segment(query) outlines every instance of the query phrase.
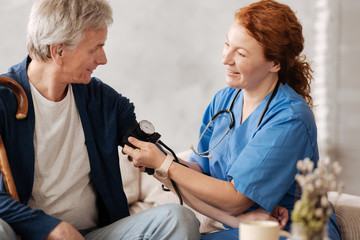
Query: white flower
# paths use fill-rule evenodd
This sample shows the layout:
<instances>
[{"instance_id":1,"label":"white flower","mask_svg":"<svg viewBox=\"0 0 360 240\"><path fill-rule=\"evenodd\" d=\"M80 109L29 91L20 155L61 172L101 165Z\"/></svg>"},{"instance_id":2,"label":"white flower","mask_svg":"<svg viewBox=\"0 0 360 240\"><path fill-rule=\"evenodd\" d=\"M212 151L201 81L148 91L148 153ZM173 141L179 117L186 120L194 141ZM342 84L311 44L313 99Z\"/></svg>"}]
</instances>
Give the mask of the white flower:
<instances>
[{"instance_id":1,"label":"white flower","mask_svg":"<svg viewBox=\"0 0 360 240\"><path fill-rule=\"evenodd\" d=\"M340 162L335 161L333 164L333 167L334 173L336 176L339 175L342 170L342 168L339 163Z\"/></svg>"},{"instance_id":2,"label":"white flower","mask_svg":"<svg viewBox=\"0 0 360 240\"><path fill-rule=\"evenodd\" d=\"M321 187L323 184L322 180L320 179L315 179L314 184L316 189L322 188Z\"/></svg>"},{"instance_id":3,"label":"white flower","mask_svg":"<svg viewBox=\"0 0 360 240\"><path fill-rule=\"evenodd\" d=\"M345 186L343 182L340 182L338 186L338 192L339 194L343 193Z\"/></svg>"},{"instance_id":4,"label":"white flower","mask_svg":"<svg viewBox=\"0 0 360 240\"><path fill-rule=\"evenodd\" d=\"M318 208L316 209L315 210L315 214L314 212L315 217L319 218L323 217L323 209L322 208Z\"/></svg>"},{"instance_id":5,"label":"white flower","mask_svg":"<svg viewBox=\"0 0 360 240\"><path fill-rule=\"evenodd\" d=\"M308 158L298 161L296 167L301 173L296 174L295 179L302 188L302 196L300 200L296 202L292 215L293 221L303 224L314 233L323 227L322 226L328 222L332 211L330 204L327 198L327 193L336 189L337 186L339 192L343 192L344 186L342 183L337 184L336 178L340 173L342 169L338 162L331 163L329 159L319 160L316 168L314 168L314 163Z\"/></svg>"},{"instance_id":6,"label":"white flower","mask_svg":"<svg viewBox=\"0 0 360 240\"><path fill-rule=\"evenodd\" d=\"M295 176L295 180L300 184L298 185L303 186L304 184L304 180L305 180L303 175L298 174Z\"/></svg>"},{"instance_id":7,"label":"white flower","mask_svg":"<svg viewBox=\"0 0 360 240\"><path fill-rule=\"evenodd\" d=\"M332 208L330 207L326 209L328 210L326 212L327 216L330 216L332 212Z\"/></svg>"},{"instance_id":8,"label":"white flower","mask_svg":"<svg viewBox=\"0 0 360 240\"><path fill-rule=\"evenodd\" d=\"M305 168L307 172L311 172L312 171L314 167L314 163L308 158L305 158L304 161Z\"/></svg>"},{"instance_id":9,"label":"white flower","mask_svg":"<svg viewBox=\"0 0 360 240\"><path fill-rule=\"evenodd\" d=\"M302 171L303 167L303 161L301 160L299 160L296 165L297 169L301 171Z\"/></svg>"},{"instance_id":10,"label":"white flower","mask_svg":"<svg viewBox=\"0 0 360 240\"><path fill-rule=\"evenodd\" d=\"M311 184L307 184L305 187L305 191L310 192L308 193L313 193L315 189L313 185Z\"/></svg>"},{"instance_id":11,"label":"white flower","mask_svg":"<svg viewBox=\"0 0 360 240\"><path fill-rule=\"evenodd\" d=\"M323 195L320 200L320 205L325 208L329 206L329 202L326 196L327 195Z\"/></svg>"}]
</instances>

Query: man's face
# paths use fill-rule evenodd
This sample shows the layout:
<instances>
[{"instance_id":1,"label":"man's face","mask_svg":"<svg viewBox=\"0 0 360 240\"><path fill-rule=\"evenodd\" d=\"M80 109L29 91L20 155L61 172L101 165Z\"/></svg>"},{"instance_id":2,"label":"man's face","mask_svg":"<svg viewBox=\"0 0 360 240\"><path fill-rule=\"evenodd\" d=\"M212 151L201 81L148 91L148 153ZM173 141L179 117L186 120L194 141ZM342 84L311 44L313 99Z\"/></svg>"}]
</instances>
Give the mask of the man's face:
<instances>
[{"instance_id":1,"label":"man's face","mask_svg":"<svg viewBox=\"0 0 360 240\"><path fill-rule=\"evenodd\" d=\"M84 32L83 40L79 43L75 49L65 48L63 50L63 63L61 66L61 73L67 83L81 83L86 84L90 82L91 76L94 71L98 65L103 65L107 63L107 60L105 52L103 48L107 37L107 29L102 30L88 30Z\"/></svg>"}]
</instances>

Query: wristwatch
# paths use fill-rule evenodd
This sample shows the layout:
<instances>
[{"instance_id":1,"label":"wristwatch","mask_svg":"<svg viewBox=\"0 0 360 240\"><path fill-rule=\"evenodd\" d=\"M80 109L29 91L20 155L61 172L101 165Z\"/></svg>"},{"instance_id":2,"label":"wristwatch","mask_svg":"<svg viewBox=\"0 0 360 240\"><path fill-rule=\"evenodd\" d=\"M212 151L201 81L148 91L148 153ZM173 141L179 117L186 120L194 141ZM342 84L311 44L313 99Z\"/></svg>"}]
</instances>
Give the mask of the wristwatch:
<instances>
[{"instance_id":1,"label":"wristwatch","mask_svg":"<svg viewBox=\"0 0 360 240\"><path fill-rule=\"evenodd\" d=\"M163 179L167 179L168 177L168 171L172 162L173 162L174 158L171 154L167 154L167 155L164 161L160 167L155 169L155 173L159 178Z\"/></svg>"}]
</instances>

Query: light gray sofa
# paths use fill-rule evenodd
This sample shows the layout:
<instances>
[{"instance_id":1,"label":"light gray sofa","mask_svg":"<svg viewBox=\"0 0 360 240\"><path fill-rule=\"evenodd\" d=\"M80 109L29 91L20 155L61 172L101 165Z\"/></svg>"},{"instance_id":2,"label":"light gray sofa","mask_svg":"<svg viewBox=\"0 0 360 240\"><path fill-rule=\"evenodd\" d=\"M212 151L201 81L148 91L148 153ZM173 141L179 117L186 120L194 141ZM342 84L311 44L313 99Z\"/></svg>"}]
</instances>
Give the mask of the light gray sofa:
<instances>
[{"instance_id":1,"label":"light gray sofa","mask_svg":"<svg viewBox=\"0 0 360 240\"><path fill-rule=\"evenodd\" d=\"M127 159L127 156L121 155L120 160L121 170L124 187L128 199L131 215L149 208L168 203L180 203L176 195L170 192L166 192L162 191L160 183L155 178L144 173L140 173ZM329 192L329 200L333 203L337 220L342 234L342 239L347 240L353 240L360 239L360 196L356 196L344 193L339 196L336 192ZM225 229L222 224L199 213L193 210L200 223L200 233L207 233ZM183 159L188 159L190 152L184 152L177 155Z\"/></svg>"}]
</instances>

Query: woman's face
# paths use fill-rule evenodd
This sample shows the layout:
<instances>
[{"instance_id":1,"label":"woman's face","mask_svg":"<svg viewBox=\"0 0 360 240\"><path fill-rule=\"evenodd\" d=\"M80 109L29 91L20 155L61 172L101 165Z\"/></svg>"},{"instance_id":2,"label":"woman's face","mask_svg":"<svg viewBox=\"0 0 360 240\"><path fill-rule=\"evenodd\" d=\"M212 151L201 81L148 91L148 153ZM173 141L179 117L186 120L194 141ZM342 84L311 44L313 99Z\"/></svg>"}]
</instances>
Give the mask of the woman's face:
<instances>
[{"instance_id":1,"label":"woman's face","mask_svg":"<svg viewBox=\"0 0 360 240\"><path fill-rule=\"evenodd\" d=\"M265 57L263 48L258 41L257 42L237 20L232 25L227 35L223 51L223 63L226 67L226 81L227 85L234 88L250 90L256 89L266 80L271 80L277 73L279 66L275 65L274 61L268 61Z\"/></svg>"}]
</instances>

